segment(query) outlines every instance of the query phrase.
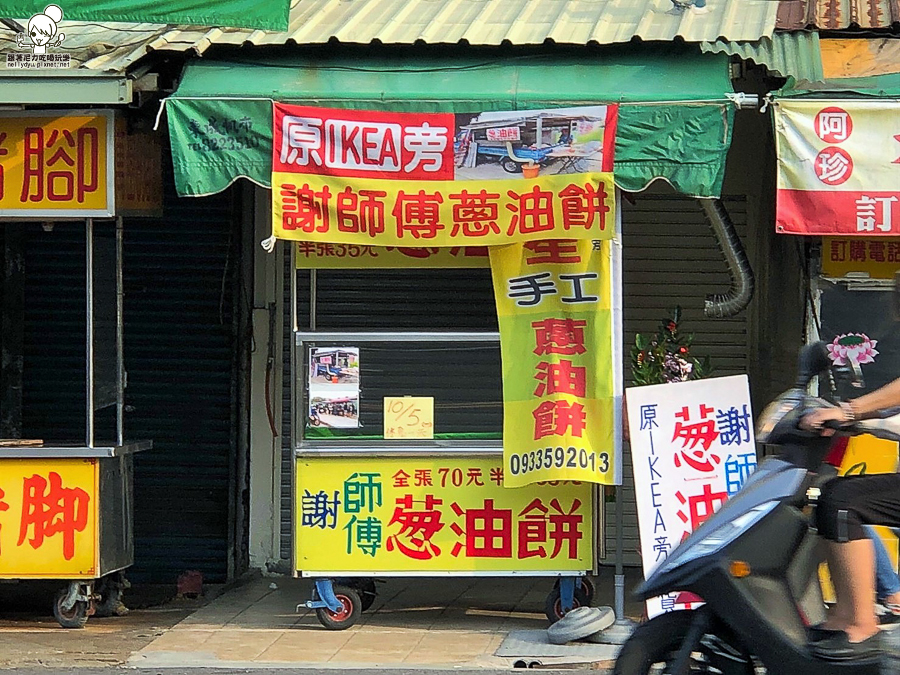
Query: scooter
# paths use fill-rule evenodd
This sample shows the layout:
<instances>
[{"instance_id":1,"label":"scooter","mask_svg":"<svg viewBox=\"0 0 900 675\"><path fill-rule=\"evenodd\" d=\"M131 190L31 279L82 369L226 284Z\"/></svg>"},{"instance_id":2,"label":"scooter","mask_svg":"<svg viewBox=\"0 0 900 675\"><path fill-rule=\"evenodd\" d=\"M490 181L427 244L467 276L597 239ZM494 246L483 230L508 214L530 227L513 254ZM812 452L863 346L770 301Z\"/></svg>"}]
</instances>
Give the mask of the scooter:
<instances>
[{"instance_id":1,"label":"scooter","mask_svg":"<svg viewBox=\"0 0 900 675\"><path fill-rule=\"evenodd\" d=\"M821 468L832 440L799 428L800 418L814 408L831 404L807 395L807 386L816 375L827 371L832 387L831 364L823 342L802 349L797 383L768 406L758 422L757 441L781 447L781 455L763 460L741 489L677 548L635 591L638 598L645 600L674 592L691 592L705 601L698 609L664 613L639 626L625 643L616 661L614 675L688 675L692 673L720 673L724 675L753 675L760 664L768 675L889 675L900 674L900 631L882 631L884 655L861 660L827 661L814 658L808 647L808 628L826 621L826 608L817 572L823 559L811 516L823 484L836 476L836 470ZM900 440L900 409L895 414L840 427L840 434L855 435L866 433L896 441Z\"/></svg>"}]
</instances>

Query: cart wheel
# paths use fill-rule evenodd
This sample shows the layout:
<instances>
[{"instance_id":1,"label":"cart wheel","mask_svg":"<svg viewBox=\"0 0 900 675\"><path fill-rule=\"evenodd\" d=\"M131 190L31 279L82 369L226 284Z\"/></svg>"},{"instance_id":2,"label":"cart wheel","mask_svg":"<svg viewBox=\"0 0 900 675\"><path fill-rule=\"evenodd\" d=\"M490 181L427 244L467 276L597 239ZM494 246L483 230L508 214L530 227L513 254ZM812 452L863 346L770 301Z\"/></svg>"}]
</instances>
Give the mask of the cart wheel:
<instances>
[{"instance_id":1,"label":"cart wheel","mask_svg":"<svg viewBox=\"0 0 900 675\"><path fill-rule=\"evenodd\" d=\"M64 588L56 594L53 609L54 616L62 628L83 628L88 620L88 603L84 601L76 601L68 611L63 608L62 604L68 594L67 589Z\"/></svg>"},{"instance_id":2,"label":"cart wheel","mask_svg":"<svg viewBox=\"0 0 900 675\"><path fill-rule=\"evenodd\" d=\"M587 598L587 605L592 607L595 593L595 586L593 580L589 577L585 576L580 578L580 583L579 581L580 588ZM555 583L555 588L559 590L559 580L558 577Z\"/></svg>"},{"instance_id":3,"label":"cart wheel","mask_svg":"<svg viewBox=\"0 0 900 675\"><path fill-rule=\"evenodd\" d=\"M95 616L103 618L126 615L129 611L122 601L123 589L122 584L108 577L103 577L95 588L95 592L98 598L94 603Z\"/></svg>"},{"instance_id":4,"label":"cart wheel","mask_svg":"<svg viewBox=\"0 0 900 675\"><path fill-rule=\"evenodd\" d=\"M499 163L504 170L509 173L521 173L521 164L515 161L511 158L507 156L501 157L501 158Z\"/></svg>"},{"instance_id":5,"label":"cart wheel","mask_svg":"<svg viewBox=\"0 0 900 675\"><path fill-rule=\"evenodd\" d=\"M556 584L547 597L545 604L545 614L552 625L564 616L562 609L560 587ZM589 598L585 592L584 586L580 584L574 588L573 608L585 606L590 606Z\"/></svg>"},{"instance_id":6,"label":"cart wheel","mask_svg":"<svg viewBox=\"0 0 900 675\"><path fill-rule=\"evenodd\" d=\"M375 581L371 579L357 579L354 583L350 584L359 594L361 602L361 611L365 612L372 606L377 596Z\"/></svg>"},{"instance_id":7,"label":"cart wheel","mask_svg":"<svg viewBox=\"0 0 900 675\"><path fill-rule=\"evenodd\" d=\"M337 599L342 605L342 609L335 613L327 608L316 609L317 618L324 627L330 630L344 630L355 624L362 612L362 602L359 594L355 589L344 586L334 586L334 593Z\"/></svg>"}]
</instances>

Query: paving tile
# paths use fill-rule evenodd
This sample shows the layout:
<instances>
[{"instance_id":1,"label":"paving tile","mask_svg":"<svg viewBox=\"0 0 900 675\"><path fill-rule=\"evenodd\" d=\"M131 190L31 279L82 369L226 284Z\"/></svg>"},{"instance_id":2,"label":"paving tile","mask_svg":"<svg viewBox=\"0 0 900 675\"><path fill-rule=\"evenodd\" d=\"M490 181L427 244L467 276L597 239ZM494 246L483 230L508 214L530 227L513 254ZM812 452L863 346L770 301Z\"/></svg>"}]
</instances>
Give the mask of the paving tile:
<instances>
[{"instance_id":1,"label":"paving tile","mask_svg":"<svg viewBox=\"0 0 900 675\"><path fill-rule=\"evenodd\" d=\"M200 651L207 640L214 635L214 631L200 630L192 630L185 629L176 631L173 630L163 634L139 652L162 651L185 652L196 651Z\"/></svg>"},{"instance_id":2,"label":"paving tile","mask_svg":"<svg viewBox=\"0 0 900 675\"><path fill-rule=\"evenodd\" d=\"M325 662L334 657L351 638L353 634L346 631L338 632L328 632L322 631L315 634L311 631L291 630L281 635L275 642L259 655L256 661L269 663L276 662L311 663L320 663Z\"/></svg>"},{"instance_id":3,"label":"paving tile","mask_svg":"<svg viewBox=\"0 0 900 675\"><path fill-rule=\"evenodd\" d=\"M254 661L284 633L279 630L240 630L226 629L214 632L203 645L203 651L213 652L219 660L228 661Z\"/></svg>"},{"instance_id":4,"label":"paving tile","mask_svg":"<svg viewBox=\"0 0 900 675\"><path fill-rule=\"evenodd\" d=\"M330 661L369 663L375 664L400 663L414 650L419 642L423 639L423 635L404 632L397 632L389 635L383 634L370 634L359 632L352 636L349 640Z\"/></svg>"}]
</instances>

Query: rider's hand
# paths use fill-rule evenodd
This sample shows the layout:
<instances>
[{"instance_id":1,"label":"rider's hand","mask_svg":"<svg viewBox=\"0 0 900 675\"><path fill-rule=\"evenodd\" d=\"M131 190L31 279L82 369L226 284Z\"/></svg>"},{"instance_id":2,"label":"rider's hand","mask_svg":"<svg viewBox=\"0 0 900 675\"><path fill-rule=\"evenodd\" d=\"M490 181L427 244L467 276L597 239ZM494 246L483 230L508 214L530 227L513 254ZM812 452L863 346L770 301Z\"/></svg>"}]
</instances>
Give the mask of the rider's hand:
<instances>
[{"instance_id":1,"label":"rider's hand","mask_svg":"<svg viewBox=\"0 0 900 675\"><path fill-rule=\"evenodd\" d=\"M827 422L834 421L841 423L848 421L846 411L840 407L829 407L816 410L804 416L800 422L800 427L808 431L819 431L822 436L834 436L835 430L824 426Z\"/></svg>"}]
</instances>

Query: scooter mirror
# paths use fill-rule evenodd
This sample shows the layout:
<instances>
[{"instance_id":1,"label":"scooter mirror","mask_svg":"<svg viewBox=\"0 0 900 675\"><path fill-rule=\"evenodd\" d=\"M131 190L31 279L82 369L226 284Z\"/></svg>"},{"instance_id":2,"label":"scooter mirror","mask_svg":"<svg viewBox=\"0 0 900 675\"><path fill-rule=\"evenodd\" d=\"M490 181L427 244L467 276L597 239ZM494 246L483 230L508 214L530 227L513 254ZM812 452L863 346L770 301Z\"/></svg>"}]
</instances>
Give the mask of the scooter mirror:
<instances>
[{"instance_id":1,"label":"scooter mirror","mask_svg":"<svg viewBox=\"0 0 900 675\"><path fill-rule=\"evenodd\" d=\"M801 351L799 357L798 377L796 385L799 388L806 388L810 381L817 375L831 365L825 342L818 342L805 346Z\"/></svg>"}]
</instances>

